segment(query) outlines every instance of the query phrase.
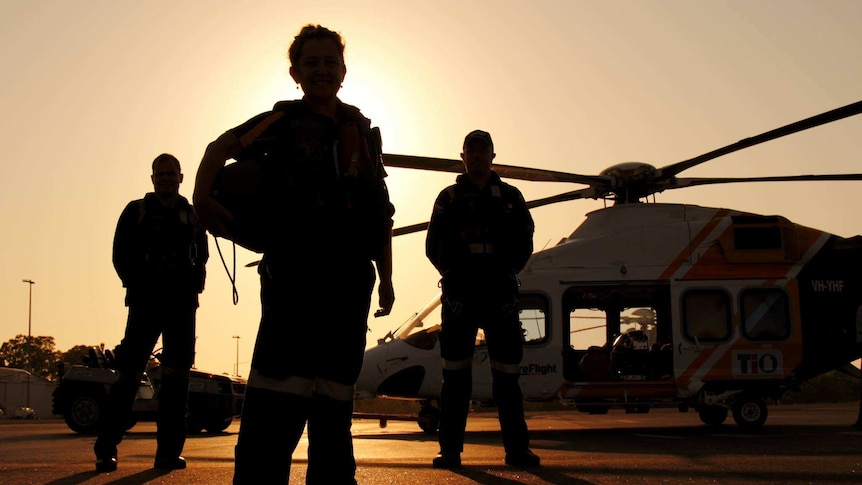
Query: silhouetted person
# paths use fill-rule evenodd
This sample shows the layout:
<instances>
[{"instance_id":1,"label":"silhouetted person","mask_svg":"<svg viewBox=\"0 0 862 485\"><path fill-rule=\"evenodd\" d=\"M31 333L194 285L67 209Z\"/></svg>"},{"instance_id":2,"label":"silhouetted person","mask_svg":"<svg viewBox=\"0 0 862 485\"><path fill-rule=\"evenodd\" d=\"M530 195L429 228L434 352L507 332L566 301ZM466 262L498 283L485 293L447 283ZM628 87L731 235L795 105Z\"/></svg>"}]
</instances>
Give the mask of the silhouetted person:
<instances>
[{"instance_id":1,"label":"silhouetted person","mask_svg":"<svg viewBox=\"0 0 862 485\"><path fill-rule=\"evenodd\" d=\"M185 420L190 370L194 362L196 314L199 294L204 290L205 266L208 258L207 235L199 223L194 209L178 190L183 178L179 161L171 154L160 154L152 163L152 181L155 191L128 204L120 216L113 241L113 264L126 290L125 303L129 310L124 336L114 356L118 379L110 388L106 409L94 447L97 471L108 472L117 469L117 447L123 436L142 376L158 338L162 336L163 349L160 358L162 373L157 416L157 449L153 467L165 469L181 469L186 467L185 459L181 456L187 433Z\"/></svg>"},{"instance_id":2,"label":"silhouetted person","mask_svg":"<svg viewBox=\"0 0 862 485\"><path fill-rule=\"evenodd\" d=\"M441 414L439 434L440 452L433 461L434 468L459 468L472 389L472 361L478 329L483 327L492 376L492 395L498 409L507 465L520 467L539 466L540 460L529 448L529 436L524 414L522 393L519 386L520 364L523 354L523 336L518 313L519 284L517 277L532 253L534 224L523 197L518 189L502 181L491 168L495 154L490 133L476 129L465 137L461 158L467 173L458 176L455 184L441 191L435 202L426 237L426 255L442 276L442 299L440 346L443 363L443 381L440 400Z\"/></svg>"},{"instance_id":3,"label":"silhouetted person","mask_svg":"<svg viewBox=\"0 0 862 485\"><path fill-rule=\"evenodd\" d=\"M388 196L378 130L372 128L358 108L343 103L336 97L345 76L344 44L340 34L318 25L305 25L289 47L290 74L303 92L302 100L277 102L272 110L261 114L226 132L208 146L198 172L194 200L204 226L215 235L230 238L240 222L211 196L217 174L231 157L240 165L251 158L269 169L266 186L269 219L259 223L264 254L260 266L262 314L246 390L235 457L234 484L288 483L293 452L307 424L308 441L307 483L328 484L356 483L351 430L355 384L363 363L368 316L377 267L380 315L389 314L395 298L391 277L391 244L393 207Z\"/></svg>"}]
</instances>

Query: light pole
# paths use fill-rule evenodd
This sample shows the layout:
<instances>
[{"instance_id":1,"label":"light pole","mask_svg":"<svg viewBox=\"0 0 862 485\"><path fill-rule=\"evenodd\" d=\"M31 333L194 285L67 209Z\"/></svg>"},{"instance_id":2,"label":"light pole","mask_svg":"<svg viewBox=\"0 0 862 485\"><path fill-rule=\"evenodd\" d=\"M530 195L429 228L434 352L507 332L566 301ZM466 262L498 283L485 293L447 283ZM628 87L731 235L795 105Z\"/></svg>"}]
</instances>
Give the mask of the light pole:
<instances>
[{"instance_id":1,"label":"light pole","mask_svg":"<svg viewBox=\"0 0 862 485\"><path fill-rule=\"evenodd\" d=\"M236 339L236 360L234 376L239 376L238 372L239 358L239 341L240 337L239 335L235 335L231 337L235 339Z\"/></svg>"},{"instance_id":2,"label":"light pole","mask_svg":"<svg viewBox=\"0 0 862 485\"><path fill-rule=\"evenodd\" d=\"M32 374L32 347L31 343L32 327L32 298L33 286L36 282L31 279L24 279L21 281L29 284L29 302L28 325L28 332L26 352L27 352L27 369L30 374ZM26 406L30 408L30 388L31 376L28 374L27 379Z\"/></svg>"}]
</instances>

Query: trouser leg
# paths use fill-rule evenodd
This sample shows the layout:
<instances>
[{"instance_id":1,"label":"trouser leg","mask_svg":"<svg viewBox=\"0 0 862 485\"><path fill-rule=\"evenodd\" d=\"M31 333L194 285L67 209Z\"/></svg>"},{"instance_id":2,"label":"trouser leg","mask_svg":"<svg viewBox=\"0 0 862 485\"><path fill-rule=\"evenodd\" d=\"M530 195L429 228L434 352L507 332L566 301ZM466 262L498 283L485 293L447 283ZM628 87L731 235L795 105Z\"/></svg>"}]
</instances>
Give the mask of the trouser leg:
<instances>
[{"instance_id":1,"label":"trouser leg","mask_svg":"<svg viewBox=\"0 0 862 485\"><path fill-rule=\"evenodd\" d=\"M233 480L234 485L261 484L288 484L293 453L302 435L308 415L311 399L291 394L253 387L247 387L243 405L239 434L235 451L235 468Z\"/></svg>"},{"instance_id":2,"label":"trouser leg","mask_svg":"<svg viewBox=\"0 0 862 485\"><path fill-rule=\"evenodd\" d=\"M182 452L187 435L186 420L187 403L189 380L189 369L178 369L163 366L161 386L159 393L157 420L157 446L156 457L162 459L170 459L178 457Z\"/></svg>"},{"instance_id":3,"label":"trouser leg","mask_svg":"<svg viewBox=\"0 0 862 485\"><path fill-rule=\"evenodd\" d=\"M189 373L194 361L195 345L196 306L175 304L165 306L160 318L164 323L162 336L163 340L163 349L161 357L161 386L159 390L157 420L157 451L155 456L159 459L169 460L181 456L187 433L186 418L188 399Z\"/></svg>"},{"instance_id":4,"label":"trouser leg","mask_svg":"<svg viewBox=\"0 0 862 485\"><path fill-rule=\"evenodd\" d=\"M353 401L342 401L316 393L312 396L312 404L308 424L308 466L306 483L310 485L330 485L355 484L356 463L354 457L351 431L353 407Z\"/></svg>"},{"instance_id":5,"label":"trouser leg","mask_svg":"<svg viewBox=\"0 0 862 485\"><path fill-rule=\"evenodd\" d=\"M160 332L149 323L149 313L135 308L130 308L124 337L116 350L115 363L118 374L117 380L110 387L102 408L103 415L100 420L98 436L94 445L94 451L97 457L117 456L117 446L121 441L131 419L131 411L141 380L142 374Z\"/></svg>"},{"instance_id":6,"label":"trouser leg","mask_svg":"<svg viewBox=\"0 0 862 485\"><path fill-rule=\"evenodd\" d=\"M126 425L131 421L130 411L136 396L140 381L140 374L125 373L120 375L117 381L112 384L102 409L103 415L98 436L94 445L94 451L97 457L117 456L117 447L121 441L126 430Z\"/></svg>"},{"instance_id":7,"label":"trouser leg","mask_svg":"<svg viewBox=\"0 0 862 485\"><path fill-rule=\"evenodd\" d=\"M443 381L440 400L441 410L439 436L440 450L445 453L462 453L467 418L469 411L472 388L472 367L462 369L452 370L443 369Z\"/></svg>"},{"instance_id":8,"label":"trouser leg","mask_svg":"<svg viewBox=\"0 0 862 485\"><path fill-rule=\"evenodd\" d=\"M524 413L522 393L518 381L519 375L507 373L496 369L492 369L492 394L498 409L498 414L505 451L509 453L517 453L522 452L529 448L529 438Z\"/></svg>"}]
</instances>

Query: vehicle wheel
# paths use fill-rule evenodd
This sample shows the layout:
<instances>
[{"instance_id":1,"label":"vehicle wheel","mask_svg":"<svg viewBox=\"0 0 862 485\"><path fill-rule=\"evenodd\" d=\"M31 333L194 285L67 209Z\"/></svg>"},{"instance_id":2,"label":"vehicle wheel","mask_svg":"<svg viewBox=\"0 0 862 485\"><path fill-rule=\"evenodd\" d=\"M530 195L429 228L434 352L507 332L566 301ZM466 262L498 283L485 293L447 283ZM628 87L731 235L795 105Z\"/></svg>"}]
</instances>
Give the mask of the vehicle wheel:
<instances>
[{"instance_id":1,"label":"vehicle wheel","mask_svg":"<svg viewBox=\"0 0 862 485\"><path fill-rule=\"evenodd\" d=\"M186 420L187 433L190 435L199 434L203 432L204 426L203 421L195 416L190 414L191 415L187 415Z\"/></svg>"},{"instance_id":2,"label":"vehicle wheel","mask_svg":"<svg viewBox=\"0 0 862 485\"><path fill-rule=\"evenodd\" d=\"M427 434L432 434L437 432L439 428L440 410L431 406L421 408L418 414L418 423L420 428Z\"/></svg>"},{"instance_id":3,"label":"vehicle wheel","mask_svg":"<svg viewBox=\"0 0 862 485\"><path fill-rule=\"evenodd\" d=\"M233 417L229 417L221 420L214 419L209 422L205 427L206 431L210 434L214 434L219 433L225 431L229 427L233 420Z\"/></svg>"},{"instance_id":4,"label":"vehicle wheel","mask_svg":"<svg viewBox=\"0 0 862 485\"><path fill-rule=\"evenodd\" d=\"M650 409L648 405L633 405L625 407L625 414L642 414L649 413ZM606 410L603 414L607 414Z\"/></svg>"},{"instance_id":5,"label":"vehicle wheel","mask_svg":"<svg viewBox=\"0 0 862 485\"><path fill-rule=\"evenodd\" d=\"M604 415L609 413L610 406L598 405L577 405L576 407L578 411L587 413L591 415Z\"/></svg>"},{"instance_id":6,"label":"vehicle wheel","mask_svg":"<svg viewBox=\"0 0 862 485\"><path fill-rule=\"evenodd\" d=\"M697 411L700 418L703 423L710 426L717 426L724 423L728 415L728 409L723 407L715 406L700 406Z\"/></svg>"},{"instance_id":7,"label":"vehicle wheel","mask_svg":"<svg viewBox=\"0 0 862 485\"><path fill-rule=\"evenodd\" d=\"M733 415L734 419L739 426L745 429L750 430L759 428L765 423L768 413L766 404L763 399L755 396L743 394L734 400L733 409Z\"/></svg>"},{"instance_id":8,"label":"vehicle wheel","mask_svg":"<svg viewBox=\"0 0 862 485\"><path fill-rule=\"evenodd\" d=\"M98 396L84 393L80 393L75 395L69 400L69 404L64 413L64 419L69 428L78 433L83 434L95 434L98 430L99 424L102 417L102 411L104 407L104 396Z\"/></svg>"}]
</instances>

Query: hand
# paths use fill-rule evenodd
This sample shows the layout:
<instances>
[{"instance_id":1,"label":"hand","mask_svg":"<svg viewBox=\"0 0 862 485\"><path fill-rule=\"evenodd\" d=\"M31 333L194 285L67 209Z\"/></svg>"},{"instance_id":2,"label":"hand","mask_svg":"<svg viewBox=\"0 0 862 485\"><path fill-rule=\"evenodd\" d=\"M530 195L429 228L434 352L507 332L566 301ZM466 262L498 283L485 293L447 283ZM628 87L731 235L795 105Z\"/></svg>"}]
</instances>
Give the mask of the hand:
<instances>
[{"instance_id":1,"label":"hand","mask_svg":"<svg viewBox=\"0 0 862 485\"><path fill-rule=\"evenodd\" d=\"M194 206L202 227L215 236L229 238L231 233L228 226L233 220L233 215L223 206L210 196L195 197Z\"/></svg>"},{"instance_id":2,"label":"hand","mask_svg":"<svg viewBox=\"0 0 862 485\"><path fill-rule=\"evenodd\" d=\"M391 280L384 280L386 281L381 281L378 287L379 309L374 313L374 317L379 317L389 315L394 304L395 299L394 290Z\"/></svg>"}]
</instances>

